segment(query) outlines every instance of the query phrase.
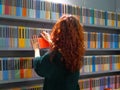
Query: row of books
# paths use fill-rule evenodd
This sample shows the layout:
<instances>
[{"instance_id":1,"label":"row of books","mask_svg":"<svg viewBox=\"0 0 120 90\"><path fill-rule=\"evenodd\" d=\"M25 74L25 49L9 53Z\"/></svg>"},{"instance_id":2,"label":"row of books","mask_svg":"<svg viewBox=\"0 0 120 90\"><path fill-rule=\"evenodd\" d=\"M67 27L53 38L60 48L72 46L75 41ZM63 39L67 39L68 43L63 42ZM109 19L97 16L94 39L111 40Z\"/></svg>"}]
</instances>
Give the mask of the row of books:
<instances>
[{"instance_id":1,"label":"row of books","mask_svg":"<svg viewBox=\"0 0 120 90\"><path fill-rule=\"evenodd\" d=\"M120 90L120 75L116 75L114 76L109 76L94 78L92 78L80 80L79 81L80 90L104 90L106 88L111 88L111 90Z\"/></svg>"},{"instance_id":2,"label":"row of books","mask_svg":"<svg viewBox=\"0 0 120 90\"><path fill-rule=\"evenodd\" d=\"M33 68L33 57L8 57L10 58L6 57L2 57L4 58L0 58L0 80L13 80L17 79L30 78L38 77L38 76L35 72ZM111 71L109 70L113 71L120 70L120 55L102 55L100 56L84 56L84 66L80 69L80 73L82 74L92 72L90 73L94 72L98 72Z\"/></svg>"},{"instance_id":3,"label":"row of books","mask_svg":"<svg viewBox=\"0 0 120 90\"><path fill-rule=\"evenodd\" d=\"M40 35L40 32L44 31L42 30L49 32L50 32L50 29L40 28L25 27L23 26L12 26L4 25L0 25L0 48L30 48L31 46L30 41L30 37L31 39L33 35Z\"/></svg>"},{"instance_id":4,"label":"row of books","mask_svg":"<svg viewBox=\"0 0 120 90\"><path fill-rule=\"evenodd\" d=\"M43 90L43 86L39 84L39 85L26 86L23 86L18 88L14 88L4 89L5 90Z\"/></svg>"},{"instance_id":5,"label":"row of books","mask_svg":"<svg viewBox=\"0 0 120 90\"><path fill-rule=\"evenodd\" d=\"M120 55L95 55L97 56L91 55L93 56L84 56L84 63L83 61L84 65L80 70L80 73L83 73L81 74L85 73L100 72L112 71L116 70L120 70Z\"/></svg>"},{"instance_id":6,"label":"row of books","mask_svg":"<svg viewBox=\"0 0 120 90\"><path fill-rule=\"evenodd\" d=\"M116 27L120 27L120 13L116 13L111 11L106 11L94 9L91 8L81 7L74 5L64 4L51 2L39 0L0 0L0 15L4 15L17 16L31 18L40 18L50 20L56 20L60 18L63 14L70 14L75 15L79 18L82 23L91 24L101 25L108 26Z\"/></svg>"},{"instance_id":7,"label":"row of books","mask_svg":"<svg viewBox=\"0 0 120 90\"><path fill-rule=\"evenodd\" d=\"M94 32L84 32L84 36L86 47L87 48L120 48L120 34L114 34L108 33Z\"/></svg>"},{"instance_id":8,"label":"row of books","mask_svg":"<svg viewBox=\"0 0 120 90\"><path fill-rule=\"evenodd\" d=\"M50 34L50 29L44 28L35 28L31 27L19 26L14 26L4 25L0 25L0 48L31 48L30 39L34 34L39 35L40 32L45 31L49 32ZM84 32L84 36L85 40L86 48L120 48L120 34L103 33L97 32Z\"/></svg>"},{"instance_id":9,"label":"row of books","mask_svg":"<svg viewBox=\"0 0 120 90\"><path fill-rule=\"evenodd\" d=\"M35 72L33 68L33 58L31 57L24 57L16 58L18 57L9 58L5 57L7 58L0 58L0 80L13 80L17 79L30 78L35 78L39 77Z\"/></svg>"}]
</instances>

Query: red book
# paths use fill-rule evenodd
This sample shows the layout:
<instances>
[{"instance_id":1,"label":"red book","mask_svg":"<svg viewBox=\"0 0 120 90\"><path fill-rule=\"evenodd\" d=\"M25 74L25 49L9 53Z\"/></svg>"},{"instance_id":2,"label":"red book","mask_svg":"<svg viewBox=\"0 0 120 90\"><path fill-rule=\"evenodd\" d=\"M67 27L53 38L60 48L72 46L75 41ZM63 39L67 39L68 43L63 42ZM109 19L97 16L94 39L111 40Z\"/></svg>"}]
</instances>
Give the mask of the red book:
<instances>
[{"instance_id":1,"label":"red book","mask_svg":"<svg viewBox=\"0 0 120 90\"><path fill-rule=\"evenodd\" d=\"M117 89L117 76L113 77L115 78L115 83L114 86L115 84L115 89Z\"/></svg>"},{"instance_id":2,"label":"red book","mask_svg":"<svg viewBox=\"0 0 120 90\"><path fill-rule=\"evenodd\" d=\"M45 48L49 48L50 45L49 42L47 42L44 38L40 37L39 40L39 44L41 49Z\"/></svg>"},{"instance_id":3,"label":"red book","mask_svg":"<svg viewBox=\"0 0 120 90\"><path fill-rule=\"evenodd\" d=\"M90 90L92 90L92 79L90 79Z\"/></svg>"},{"instance_id":4,"label":"red book","mask_svg":"<svg viewBox=\"0 0 120 90\"><path fill-rule=\"evenodd\" d=\"M9 15L9 5L7 4L9 4L8 0L5 0L5 15Z\"/></svg>"}]
</instances>

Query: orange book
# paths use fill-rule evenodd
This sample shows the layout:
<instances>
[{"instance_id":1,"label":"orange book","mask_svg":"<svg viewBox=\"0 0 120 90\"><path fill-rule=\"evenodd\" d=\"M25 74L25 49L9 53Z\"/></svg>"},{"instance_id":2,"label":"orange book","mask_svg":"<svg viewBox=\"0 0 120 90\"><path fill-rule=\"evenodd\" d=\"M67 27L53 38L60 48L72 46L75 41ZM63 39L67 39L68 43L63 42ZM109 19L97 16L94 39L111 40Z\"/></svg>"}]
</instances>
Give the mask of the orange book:
<instances>
[{"instance_id":1,"label":"orange book","mask_svg":"<svg viewBox=\"0 0 120 90\"><path fill-rule=\"evenodd\" d=\"M120 55L118 55L116 56L117 60L117 66L116 66L118 71L119 69L120 71Z\"/></svg>"},{"instance_id":2,"label":"orange book","mask_svg":"<svg viewBox=\"0 0 120 90\"><path fill-rule=\"evenodd\" d=\"M23 5L22 12L22 16L25 17L27 16L27 11L26 4L26 0L23 0Z\"/></svg>"},{"instance_id":3,"label":"orange book","mask_svg":"<svg viewBox=\"0 0 120 90\"><path fill-rule=\"evenodd\" d=\"M39 40L39 44L41 49L44 48L49 48L50 45L49 42L47 42L44 38L40 37Z\"/></svg>"},{"instance_id":4,"label":"orange book","mask_svg":"<svg viewBox=\"0 0 120 90\"><path fill-rule=\"evenodd\" d=\"M119 67L119 71L120 69L120 54L118 57L119 62L118 60L119 66L118 64Z\"/></svg>"},{"instance_id":5,"label":"orange book","mask_svg":"<svg viewBox=\"0 0 120 90\"><path fill-rule=\"evenodd\" d=\"M24 59L22 58L20 58L20 78L24 78Z\"/></svg>"},{"instance_id":6,"label":"orange book","mask_svg":"<svg viewBox=\"0 0 120 90\"><path fill-rule=\"evenodd\" d=\"M108 44L107 37L108 37L106 32L105 34L104 32L104 48L108 48Z\"/></svg>"}]
</instances>

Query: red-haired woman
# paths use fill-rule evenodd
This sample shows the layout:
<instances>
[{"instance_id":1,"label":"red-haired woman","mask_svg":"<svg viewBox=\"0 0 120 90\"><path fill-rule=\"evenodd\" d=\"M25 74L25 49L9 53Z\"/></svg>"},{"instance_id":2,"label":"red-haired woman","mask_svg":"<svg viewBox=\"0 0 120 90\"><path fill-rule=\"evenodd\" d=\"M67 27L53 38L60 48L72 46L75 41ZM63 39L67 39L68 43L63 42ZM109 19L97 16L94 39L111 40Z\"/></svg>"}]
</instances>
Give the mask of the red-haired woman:
<instances>
[{"instance_id":1,"label":"red-haired woman","mask_svg":"<svg viewBox=\"0 0 120 90\"><path fill-rule=\"evenodd\" d=\"M56 23L53 27L50 36L49 34L45 32L41 33L42 37L47 40L50 44L51 45L50 50L50 51L46 53L42 56L40 56L39 49L38 37L35 35L33 36L31 40L32 46L35 52L34 67L34 69L38 75L43 77L45 78L43 90L80 90L79 87L78 82L80 73L79 72L80 69L83 65L83 57L85 52L84 37L84 30L79 21L75 16L69 15L63 15Z\"/></svg>"}]
</instances>

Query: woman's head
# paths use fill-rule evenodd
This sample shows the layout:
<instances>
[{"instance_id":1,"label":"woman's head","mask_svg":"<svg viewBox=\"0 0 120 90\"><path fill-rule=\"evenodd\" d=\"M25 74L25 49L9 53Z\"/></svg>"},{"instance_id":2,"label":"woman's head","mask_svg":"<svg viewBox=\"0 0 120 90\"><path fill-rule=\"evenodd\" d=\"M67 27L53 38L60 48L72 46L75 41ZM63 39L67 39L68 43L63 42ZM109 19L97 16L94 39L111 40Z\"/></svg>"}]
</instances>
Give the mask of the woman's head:
<instances>
[{"instance_id":1,"label":"woman's head","mask_svg":"<svg viewBox=\"0 0 120 90\"><path fill-rule=\"evenodd\" d=\"M58 50L62 53L64 60L63 58L63 62L65 63L66 68L72 70L70 71L75 71L81 68L82 66L83 61L82 59L85 51L84 40L84 30L79 21L75 16L69 15L63 15L56 23L53 28L51 34L51 39L53 43L52 48L51 46L52 50Z\"/></svg>"}]
</instances>

